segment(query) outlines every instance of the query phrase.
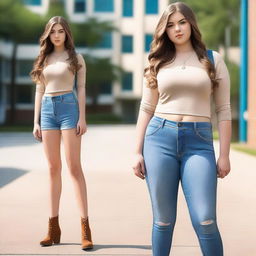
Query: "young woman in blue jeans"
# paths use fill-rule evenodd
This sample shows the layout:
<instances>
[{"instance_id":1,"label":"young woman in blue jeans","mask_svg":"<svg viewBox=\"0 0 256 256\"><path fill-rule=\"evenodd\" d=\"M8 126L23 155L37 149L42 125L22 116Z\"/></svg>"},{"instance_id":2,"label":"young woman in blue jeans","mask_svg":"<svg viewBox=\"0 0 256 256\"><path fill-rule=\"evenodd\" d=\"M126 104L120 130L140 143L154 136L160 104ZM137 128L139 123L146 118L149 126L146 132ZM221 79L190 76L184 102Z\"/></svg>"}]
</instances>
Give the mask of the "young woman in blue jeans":
<instances>
[{"instance_id":1,"label":"young woman in blue jeans","mask_svg":"<svg viewBox=\"0 0 256 256\"><path fill-rule=\"evenodd\" d=\"M221 237L217 226L216 209L216 199L217 177L224 178L230 171L229 153L231 137L230 79L226 66L222 58L216 51L210 58L202 39L193 11L181 1L168 6L162 15L156 28L148 59L149 63L145 70L143 86L143 93L137 125L137 140L135 152L135 161L133 167L136 176L142 179L146 179L151 200L153 213L152 246L154 256L167 256L170 252L174 227L176 219L178 185L180 181L185 196L193 226L199 240L201 250L204 256L223 256L223 247ZM211 98L214 102L217 118L220 142L220 154L216 163L213 145L211 117Z\"/></svg>"}]
</instances>

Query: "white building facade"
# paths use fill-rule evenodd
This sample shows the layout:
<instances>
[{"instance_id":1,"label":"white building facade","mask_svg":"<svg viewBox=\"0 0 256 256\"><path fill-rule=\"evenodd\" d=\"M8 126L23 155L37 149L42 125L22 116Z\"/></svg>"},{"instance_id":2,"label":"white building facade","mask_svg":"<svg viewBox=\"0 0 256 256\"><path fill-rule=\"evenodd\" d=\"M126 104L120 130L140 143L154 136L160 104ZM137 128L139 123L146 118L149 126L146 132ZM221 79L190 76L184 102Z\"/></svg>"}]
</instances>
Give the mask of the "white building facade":
<instances>
[{"instance_id":1,"label":"white building facade","mask_svg":"<svg viewBox=\"0 0 256 256\"><path fill-rule=\"evenodd\" d=\"M135 122L142 91L142 85L143 71L147 62L147 57L154 30L162 13L168 5L169 0L67 0L63 0L66 12L71 21L79 23L93 17L103 21L104 20L112 21L117 30L113 32L105 34L103 41L91 54L98 57L108 57L112 59L113 64L120 66L125 72L121 80L105 86L100 93L98 101L100 105L110 107L114 113L120 115L122 119L128 122ZM17 55L17 72L16 76L17 86L17 110L26 115L32 117L34 97L34 86L29 77L29 73L32 67L32 64L39 51L39 46L35 44L19 45ZM6 112L9 107L7 100L8 96L9 72L12 43L0 42L0 84L0 123L4 123L6 116ZM25 5L34 12L43 15L47 13L49 6L49 0L24 0ZM87 48L76 47L77 52L84 54L88 52ZM87 103L90 104L90 98Z\"/></svg>"}]
</instances>

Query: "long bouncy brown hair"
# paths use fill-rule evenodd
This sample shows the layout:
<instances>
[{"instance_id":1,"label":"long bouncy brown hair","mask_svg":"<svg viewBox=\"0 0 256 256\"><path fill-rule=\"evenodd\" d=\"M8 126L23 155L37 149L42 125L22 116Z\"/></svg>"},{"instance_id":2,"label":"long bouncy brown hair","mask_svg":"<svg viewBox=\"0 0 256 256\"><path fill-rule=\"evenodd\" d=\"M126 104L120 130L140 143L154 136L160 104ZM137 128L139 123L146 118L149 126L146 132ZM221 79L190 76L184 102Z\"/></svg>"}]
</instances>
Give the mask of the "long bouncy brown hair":
<instances>
[{"instance_id":1,"label":"long bouncy brown hair","mask_svg":"<svg viewBox=\"0 0 256 256\"><path fill-rule=\"evenodd\" d=\"M30 75L32 79L35 83L42 83L43 81L43 76L42 72L44 68L47 64L47 57L53 52L54 48L54 46L50 40L50 35L52 28L55 24L60 24L63 28L65 32L66 36L64 44L66 51L67 49L68 56L69 56L67 60L69 61L70 67L69 66L70 71L74 74L78 71L81 66L78 62L75 50L72 34L69 25L65 19L63 17L59 16L53 16L48 22L45 27L45 29L41 37L40 38L40 52L34 63L33 69L30 73Z\"/></svg>"},{"instance_id":2,"label":"long bouncy brown hair","mask_svg":"<svg viewBox=\"0 0 256 256\"><path fill-rule=\"evenodd\" d=\"M201 34L198 27L195 16L191 8L182 2L176 2L168 6L162 15L159 21L154 34L153 40L151 44L150 52L148 57L149 63L148 67L145 68L144 73L148 83L148 88L157 88L157 80L156 76L160 69L162 67L167 64L173 62L176 56L176 52L174 43L170 40L166 32L166 29L169 18L172 14L176 12L180 12L186 19L190 23L191 27L191 34L190 38L192 46L196 53L200 62L203 64L208 74L211 81L213 87L217 86L218 82L216 78L216 72L214 66L208 58L207 53L206 47L201 38Z\"/></svg>"}]
</instances>

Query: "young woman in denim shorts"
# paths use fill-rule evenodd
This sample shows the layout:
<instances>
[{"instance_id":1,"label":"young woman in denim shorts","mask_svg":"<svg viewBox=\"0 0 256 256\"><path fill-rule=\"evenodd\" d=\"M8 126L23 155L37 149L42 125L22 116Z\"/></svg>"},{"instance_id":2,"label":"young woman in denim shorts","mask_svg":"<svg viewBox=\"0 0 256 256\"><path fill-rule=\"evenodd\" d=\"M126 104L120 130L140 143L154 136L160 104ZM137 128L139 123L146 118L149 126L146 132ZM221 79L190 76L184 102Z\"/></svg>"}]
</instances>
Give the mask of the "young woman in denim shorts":
<instances>
[{"instance_id":1,"label":"young woman in denim shorts","mask_svg":"<svg viewBox=\"0 0 256 256\"><path fill-rule=\"evenodd\" d=\"M61 177L61 167L62 169L60 149L61 137L63 140L67 164L73 181L81 215L82 241L82 249L85 250L93 247L88 219L87 195L85 179L83 173L80 160L82 135L86 132L85 109L85 79L86 67L82 55L76 53L71 32L68 24L64 18L56 15L49 20L40 39L40 53L35 62L31 72L31 76L36 85L34 120L34 125L33 134L36 139L43 142L44 149L48 163L50 178L50 211L48 236L39 243L43 246L49 246L60 242L61 231L58 218L59 212L59 204L62 186ZM73 91L75 80L75 75L77 78L77 98Z\"/></svg>"},{"instance_id":2,"label":"young woman in denim shorts","mask_svg":"<svg viewBox=\"0 0 256 256\"><path fill-rule=\"evenodd\" d=\"M217 52L213 51L213 60L208 57L206 48L201 38L194 14L188 6L178 1L168 6L162 15L156 28L148 59L149 63L144 75L143 93L137 125L137 141L135 151L135 161L133 167L136 176L142 179L146 178L152 205L153 214L152 247L154 256L167 256L170 252L176 216L178 188L180 182L185 196L193 226L199 240L200 247L204 256L223 256L223 247L221 237L218 229L216 215L216 199L217 177L224 178L230 171L230 164L229 155L231 134L230 81L227 68L222 58ZM220 142L220 154L216 163L213 144L211 118L211 98L215 102Z\"/></svg>"}]
</instances>

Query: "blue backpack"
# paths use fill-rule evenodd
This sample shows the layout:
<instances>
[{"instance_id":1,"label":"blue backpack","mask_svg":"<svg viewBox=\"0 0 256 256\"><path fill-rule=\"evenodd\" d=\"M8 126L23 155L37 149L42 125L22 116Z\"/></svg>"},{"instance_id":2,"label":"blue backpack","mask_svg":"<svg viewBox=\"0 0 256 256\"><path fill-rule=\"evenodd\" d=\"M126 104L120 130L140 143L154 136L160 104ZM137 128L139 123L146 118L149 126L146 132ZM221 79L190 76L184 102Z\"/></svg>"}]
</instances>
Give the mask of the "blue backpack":
<instances>
[{"instance_id":1,"label":"blue backpack","mask_svg":"<svg viewBox=\"0 0 256 256\"><path fill-rule=\"evenodd\" d=\"M211 50L207 50L207 55L209 59L213 65L213 67L215 63L214 62L213 51Z\"/></svg>"}]
</instances>

